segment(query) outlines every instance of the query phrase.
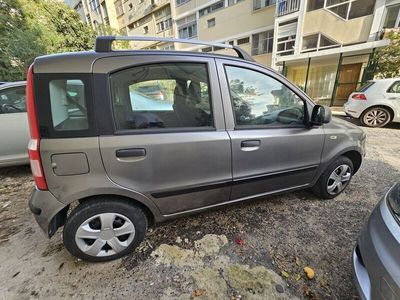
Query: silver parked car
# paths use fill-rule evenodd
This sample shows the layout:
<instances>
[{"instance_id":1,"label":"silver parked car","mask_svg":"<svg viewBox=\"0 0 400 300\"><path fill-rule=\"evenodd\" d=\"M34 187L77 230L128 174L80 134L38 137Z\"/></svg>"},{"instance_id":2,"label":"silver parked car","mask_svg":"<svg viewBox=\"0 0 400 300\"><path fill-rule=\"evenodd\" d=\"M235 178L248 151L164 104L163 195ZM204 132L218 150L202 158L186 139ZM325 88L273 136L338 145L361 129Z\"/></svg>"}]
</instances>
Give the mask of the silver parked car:
<instances>
[{"instance_id":1,"label":"silver parked car","mask_svg":"<svg viewBox=\"0 0 400 300\"><path fill-rule=\"evenodd\" d=\"M363 300L376 299L400 299L400 182L392 187L376 207L372 213L369 219L363 228L353 253L353 269L355 282L359 295Z\"/></svg>"},{"instance_id":2,"label":"silver parked car","mask_svg":"<svg viewBox=\"0 0 400 300\"><path fill-rule=\"evenodd\" d=\"M350 95L348 101L344 105L344 110L347 115L354 118L358 118L363 125L370 127L382 127L392 122L400 122L400 78L392 78L390 79L372 80Z\"/></svg>"},{"instance_id":3,"label":"silver parked car","mask_svg":"<svg viewBox=\"0 0 400 300\"><path fill-rule=\"evenodd\" d=\"M26 81L21 81L17 82L4 83L0 85L0 139L1 143L0 148L0 167L24 164L28 164L29 162L27 148L29 140L29 129L26 108Z\"/></svg>"},{"instance_id":4,"label":"silver parked car","mask_svg":"<svg viewBox=\"0 0 400 300\"><path fill-rule=\"evenodd\" d=\"M331 118L330 108L317 105L303 92L278 73L254 62L251 57L239 48L223 44L210 44L235 50L239 57L197 52L151 51L111 51L115 37L97 37L95 51L54 55L36 58L28 73L28 111L32 136L29 145L30 162L36 185L29 202L30 208L40 226L50 238L62 225L64 245L75 256L91 261L104 261L123 256L133 250L144 237L148 223L157 222L223 205L273 194L311 188L320 198L331 199L342 193L360 167L365 150L365 134L361 129L345 121ZM162 85L166 96L161 99L152 99L136 91L144 83ZM198 40L153 39L164 42L203 43ZM126 40L149 39L141 37L119 37ZM77 207L69 211L71 203Z\"/></svg>"}]
</instances>

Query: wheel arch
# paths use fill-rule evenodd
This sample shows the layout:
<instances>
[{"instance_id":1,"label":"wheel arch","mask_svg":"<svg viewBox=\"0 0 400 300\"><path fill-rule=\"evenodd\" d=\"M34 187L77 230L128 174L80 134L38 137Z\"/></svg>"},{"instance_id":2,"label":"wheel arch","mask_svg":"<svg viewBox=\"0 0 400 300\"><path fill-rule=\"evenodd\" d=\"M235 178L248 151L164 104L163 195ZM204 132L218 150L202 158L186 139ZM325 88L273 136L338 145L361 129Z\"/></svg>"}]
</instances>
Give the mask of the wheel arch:
<instances>
[{"instance_id":1,"label":"wheel arch","mask_svg":"<svg viewBox=\"0 0 400 300\"><path fill-rule=\"evenodd\" d=\"M348 158L352 161L354 170L354 173L355 175L361 166L362 162L362 157L361 153L355 150L351 150L341 154L341 156L344 156Z\"/></svg>"},{"instance_id":2,"label":"wheel arch","mask_svg":"<svg viewBox=\"0 0 400 300\"><path fill-rule=\"evenodd\" d=\"M361 114L360 115L360 119L363 118L364 114L369 110L373 108L384 108L388 110L391 116L391 118L389 122L391 122L395 116L395 109L389 105L385 103L379 103L370 106L363 110Z\"/></svg>"}]
</instances>

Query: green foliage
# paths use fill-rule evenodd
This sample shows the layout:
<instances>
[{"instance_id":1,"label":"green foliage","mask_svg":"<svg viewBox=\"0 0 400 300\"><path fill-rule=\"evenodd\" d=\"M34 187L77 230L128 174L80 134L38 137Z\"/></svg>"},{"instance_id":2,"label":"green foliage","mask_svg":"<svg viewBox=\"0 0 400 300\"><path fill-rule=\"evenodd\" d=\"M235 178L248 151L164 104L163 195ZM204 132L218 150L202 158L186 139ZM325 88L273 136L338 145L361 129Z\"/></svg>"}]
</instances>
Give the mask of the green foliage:
<instances>
[{"instance_id":1,"label":"green foliage","mask_svg":"<svg viewBox=\"0 0 400 300\"><path fill-rule=\"evenodd\" d=\"M390 45L383 48L378 49L375 54L374 60L375 60L377 64L376 75L381 78L392 78L400 76L400 31L394 31L390 33L385 37L392 41Z\"/></svg>"},{"instance_id":2,"label":"green foliage","mask_svg":"<svg viewBox=\"0 0 400 300\"><path fill-rule=\"evenodd\" d=\"M62 2L53 0L0 0L0 81L8 81L23 80L26 76L27 69L33 61L35 57L42 55L63 52L86 50L92 49L96 34L90 27L82 22L78 14L72 9Z\"/></svg>"}]
</instances>

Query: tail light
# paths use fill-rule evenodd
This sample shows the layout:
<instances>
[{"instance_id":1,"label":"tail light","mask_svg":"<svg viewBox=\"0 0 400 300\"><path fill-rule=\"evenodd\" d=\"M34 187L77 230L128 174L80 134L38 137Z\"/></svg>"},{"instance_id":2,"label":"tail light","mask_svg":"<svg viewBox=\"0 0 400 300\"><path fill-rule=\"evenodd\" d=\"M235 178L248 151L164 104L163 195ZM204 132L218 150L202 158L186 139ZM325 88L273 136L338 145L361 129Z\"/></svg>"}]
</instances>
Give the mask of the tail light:
<instances>
[{"instance_id":1,"label":"tail light","mask_svg":"<svg viewBox=\"0 0 400 300\"><path fill-rule=\"evenodd\" d=\"M366 94L360 93L356 93L352 95L352 99L357 100L363 100L363 101L367 100L366 96L364 95Z\"/></svg>"},{"instance_id":2,"label":"tail light","mask_svg":"<svg viewBox=\"0 0 400 300\"><path fill-rule=\"evenodd\" d=\"M30 131L31 138L29 142L28 149L29 156L32 174L34 178L35 182L37 188L41 190L48 190L47 184L45 179L39 151L40 142L40 138L38 124L36 116L35 102L34 95L33 70L33 63L29 68L27 78L26 94L27 98L27 106L28 116Z\"/></svg>"}]
</instances>

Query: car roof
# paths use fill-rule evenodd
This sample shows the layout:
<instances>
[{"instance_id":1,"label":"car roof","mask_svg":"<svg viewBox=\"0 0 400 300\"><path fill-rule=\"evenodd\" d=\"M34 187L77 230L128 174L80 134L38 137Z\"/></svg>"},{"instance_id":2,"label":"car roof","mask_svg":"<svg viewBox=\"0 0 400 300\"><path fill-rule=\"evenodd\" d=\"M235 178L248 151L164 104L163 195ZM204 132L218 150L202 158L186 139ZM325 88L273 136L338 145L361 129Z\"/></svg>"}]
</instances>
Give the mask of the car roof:
<instances>
[{"instance_id":1,"label":"car roof","mask_svg":"<svg viewBox=\"0 0 400 300\"><path fill-rule=\"evenodd\" d=\"M130 56L154 55L163 56L185 56L217 58L237 61L246 62L260 66L265 67L255 62L245 60L241 58L232 56L207 52L181 51L149 50L122 50L106 52L97 52L93 50L87 51L73 52L48 55L37 57L34 62L34 73L91 73L95 62L100 59L109 57Z\"/></svg>"},{"instance_id":2,"label":"car roof","mask_svg":"<svg viewBox=\"0 0 400 300\"><path fill-rule=\"evenodd\" d=\"M3 89L11 87L21 86L26 85L26 81L16 81L14 82L5 82L0 85L0 89Z\"/></svg>"},{"instance_id":3,"label":"car roof","mask_svg":"<svg viewBox=\"0 0 400 300\"><path fill-rule=\"evenodd\" d=\"M373 82L384 82L382 83L389 82L387 83L391 82L390 83L397 81L400 81L400 77L396 77L398 78L392 78L378 79L370 80Z\"/></svg>"}]
</instances>

